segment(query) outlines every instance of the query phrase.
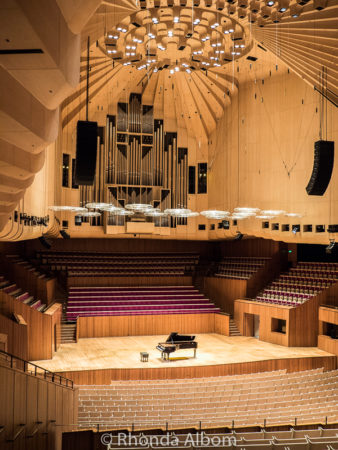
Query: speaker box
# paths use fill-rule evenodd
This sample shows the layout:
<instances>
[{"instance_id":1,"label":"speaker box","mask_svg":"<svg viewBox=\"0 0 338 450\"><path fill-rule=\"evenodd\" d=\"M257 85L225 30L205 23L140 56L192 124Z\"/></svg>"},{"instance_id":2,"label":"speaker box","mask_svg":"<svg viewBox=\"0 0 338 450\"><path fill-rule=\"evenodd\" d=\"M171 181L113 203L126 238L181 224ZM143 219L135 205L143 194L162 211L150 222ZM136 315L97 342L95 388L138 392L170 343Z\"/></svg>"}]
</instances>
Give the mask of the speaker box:
<instances>
[{"instance_id":1,"label":"speaker box","mask_svg":"<svg viewBox=\"0 0 338 450\"><path fill-rule=\"evenodd\" d=\"M70 239L70 235L64 230L60 230L60 232L61 236L65 239Z\"/></svg>"},{"instance_id":2,"label":"speaker box","mask_svg":"<svg viewBox=\"0 0 338 450\"><path fill-rule=\"evenodd\" d=\"M42 246L48 249L49 249L53 246L52 245L44 236L42 236L38 238L40 243L41 243Z\"/></svg>"},{"instance_id":3,"label":"speaker box","mask_svg":"<svg viewBox=\"0 0 338 450\"><path fill-rule=\"evenodd\" d=\"M97 135L98 131L97 122L83 121L78 121L77 124L76 158L75 167L75 183L79 185L93 185L95 176L97 151Z\"/></svg>"},{"instance_id":4,"label":"speaker box","mask_svg":"<svg viewBox=\"0 0 338 450\"><path fill-rule=\"evenodd\" d=\"M321 140L316 142L315 141L314 158L314 162L312 174L309 182L306 188L308 195L315 195L322 196L325 192L329 184L331 177L333 168L334 160L334 141L325 141Z\"/></svg>"}]
</instances>

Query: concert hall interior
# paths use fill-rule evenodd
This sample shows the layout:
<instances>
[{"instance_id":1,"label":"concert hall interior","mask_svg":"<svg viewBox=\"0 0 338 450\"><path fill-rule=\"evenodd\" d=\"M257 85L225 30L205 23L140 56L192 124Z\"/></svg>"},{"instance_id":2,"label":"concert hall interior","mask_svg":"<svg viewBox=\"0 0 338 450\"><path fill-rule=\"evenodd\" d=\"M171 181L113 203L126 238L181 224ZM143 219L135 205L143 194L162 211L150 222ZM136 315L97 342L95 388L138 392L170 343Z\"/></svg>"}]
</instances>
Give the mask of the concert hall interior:
<instances>
[{"instance_id":1,"label":"concert hall interior","mask_svg":"<svg viewBox=\"0 0 338 450\"><path fill-rule=\"evenodd\" d=\"M338 1L332 0L2 0L0 8L0 450L99 450L151 448L200 448L332 450L338 447L338 167L334 153L338 135ZM120 432L132 434L134 441L119 442Z\"/></svg>"}]
</instances>

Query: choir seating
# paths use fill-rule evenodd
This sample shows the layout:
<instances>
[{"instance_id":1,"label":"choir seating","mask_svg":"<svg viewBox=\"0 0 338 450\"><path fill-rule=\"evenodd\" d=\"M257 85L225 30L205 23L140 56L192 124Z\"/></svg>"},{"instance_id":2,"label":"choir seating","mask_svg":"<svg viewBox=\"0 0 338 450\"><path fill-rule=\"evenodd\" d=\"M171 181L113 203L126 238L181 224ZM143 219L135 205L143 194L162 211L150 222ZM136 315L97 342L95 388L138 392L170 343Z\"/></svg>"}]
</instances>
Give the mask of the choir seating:
<instances>
[{"instance_id":1,"label":"choir seating","mask_svg":"<svg viewBox=\"0 0 338 450\"><path fill-rule=\"evenodd\" d=\"M280 274L280 276L274 280L256 296L255 301L264 302L279 305L294 307L299 306L329 287L338 282L338 273L337 264L333 263L311 263L299 262L296 267L290 268L287 272Z\"/></svg>"},{"instance_id":2,"label":"choir seating","mask_svg":"<svg viewBox=\"0 0 338 450\"><path fill-rule=\"evenodd\" d=\"M78 316L86 317L90 316L123 315L167 314L178 314L211 313L221 311L214 304L196 289L192 286L151 286L147 287L90 287L86 288L78 287L70 287L69 291L66 316L68 321L75 321Z\"/></svg>"},{"instance_id":3,"label":"choir seating","mask_svg":"<svg viewBox=\"0 0 338 450\"><path fill-rule=\"evenodd\" d=\"M269 262L271 258L257 257L225 257L218 265L214 276L219 277L227 278L244 279L249 279L253 275L260 269L261 269Z\"/></svg>"},{"instance_id":4,"label":"choir seating","mask_svg":"<svg viewBox=\"0 0 338 450\"><path fill-rule=\"evenodd\" d=\"M68 276L86 277L91 276L151 276L180 276L193 273L200 257L195 253L125 253L89 252L50 252L37 252L37 257L42 266L54 271L65 271Z\"/></svg>"},{"instance_id":5,"label":"choir seating","mask_svg":"<svg viewBox=\"0 0 338 450\"><path fill-rule=\"evenodd\" d=\"M0 288L3 292L12 298L18 300L23 303L38 311L43 312L46 310L47 306L46 304L42 303L40 299L35 298L23 289L18 286L5 278L4 276L0 276Z\"/></svg>"},{"instance_id":6,"label":"choir seating","mask_svg":"<svg viewBox=\"0 0 338 450\"><path fill-rule=\"evenodd\" d=\"M336 423L338 419L338 395L337 370L325 372L321 368L293 373L281 371L241 375L204 378L166 380L164 385L157 380L123 381L113 381L110 386L79 386L79 426L85 428L97 425L113 429L130 426L141 427L159 427L167 425L172 428L180 426L189 427L197 427L252 426L256 425L273 426L280 424L298 425L314 423Z\"/></svg>"}]
</instances>

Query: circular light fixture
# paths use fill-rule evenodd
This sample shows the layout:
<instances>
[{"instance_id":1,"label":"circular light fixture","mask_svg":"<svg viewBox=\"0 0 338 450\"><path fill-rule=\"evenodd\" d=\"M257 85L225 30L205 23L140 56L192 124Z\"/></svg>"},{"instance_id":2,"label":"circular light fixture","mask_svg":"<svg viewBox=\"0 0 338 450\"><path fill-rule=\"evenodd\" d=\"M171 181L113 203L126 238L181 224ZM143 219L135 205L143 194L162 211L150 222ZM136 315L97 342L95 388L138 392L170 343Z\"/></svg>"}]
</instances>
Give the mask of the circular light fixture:
<instances>
[{"instance_id":1,"label":"circular light fixture","mask_svg":"<svg viewBox=\"0 0 338 450\"><path fill-rule=\"evenodd\" d=\"M261 213L261 215L276 216L282 215L286 213L286 211L280 210L262 210Z\"/></svg>"},{"instance_id":2,"label":"circular light fixture","mask_svg":"<svg viewBox=\"0 0 338 450\"><path fill-rule=\"evenodd\" d=\"M120 209L122 210L113 210L110 214L110 215L117 216L130 216L134 215L134 212L129 210L129 211L125 209Z\"/></svg>"},{"instance_id":3,"label":"circular light fixture","mask_svg":"<svg viewBox=\"0 0 338 450\"><path fill-rule=\"evenodd\" d=\"M70 206L49 206L48 209L54 211L61 211L78 212L84 212L88 211L87 208Z\"/></svg>"},{"instance_id":4,"label":"circular light fixture","mask_svg":"<svg viewBox=\"0 0 338 450\"><path fill-rule=\"evenodd\" d=\"M140 213L146 212L153 209L153 206L149 204L136 203L133 203L125 205L125 209Z\"/></svg>"},{"instance_id":5,"label":"circular light fixture","mask_svg":"<svg viewBox=\"0 0 338 450\"><path fill-rule=\"evenodd\" d=\"M234 212L237 213L255 213L255 214L259 212L260 210L259 208L245 207L236 207L235 209L234 207Z\"/></svg>"},{"instance_id":6,"label":"circular light fixture","mask_svg":"<svg viewBox=\"0 0 338 450\"><path fill-rule=\"evenodd\" d=\"M302 214L296 213L285 213L285 216L290 217L300 217L298 218L302 217Z\"/></svg>"},{"instance_id":7,"label":"circular light fixture","mask_svg":"<svg viewBox=\"0 0 338 450\"><path fill-rule=\"evenodd\" d=\"M203 69L222 66L248 53L252 46L252 39L239 21L220 10L209 10L207 14L205 8L197 6L192 8L181 2L180 6L171 7L167 6L161 6L160 13L157 7L141 9L126 17L119 25L108 32L105 38L106 54L119 64L135 67L137 70L156 71L164 69L173 74L182 71L190 73L190 70ZM242 50L231 57L230 48L233 43L231 33L240 33L243 40ZM215 50L216 46L220 48L216 54ZM216 43L213 47L210 42ZM149 51L151 47L151 57Z\"/></svg>"},{"instance_id":8,"label":"circular light fixture","mask_svg":"<svg viewBox=\"0 0 338 450\"><path fill-rule=\"evenodd\" d=\"M102 211L107 212L111 212L109 213L116 211L122 210L125 209L121 207L117 207L113 205L108 205L110 206L98 208Z\"/></svg>"},{"instance_id":9,"label":"circular light fixture","mask_svg":"<svg viewBox=\"0 0 338 450\"><path fill-rule=\"evenodd\" d=\"M269 219L267 220L272 219L273 219L277 216L265 215L259 215L255 217L257 218L255 219Z\"/></svg>"},{"instance_id":10,"label":"circular light fixture","mask_svg":"<svg viewBox=\"0 0 338 450\"><path fill-rule=\"evenodd\" d=\"M158 209L154 209L145 212L144 215L148 217L162 217L167 216L167 214L163 212L162 212Z\"/></svg>"},{"instance_id":11,"label":"circular light fixture","mask_svg":"<svg viewBox=\"0 0 338 450\"><path fill-rule=\"evenodd\" d=\"M88 203L84 206L89 209L105 209L103 208L114 206L111 204L107 203L103 203L97 202L99 203L93 202L92 203Z\"/></svg>"},{"instance_id":12,"label":"circular light fixture","mask_svg":"<svg viewBox=\"0 0 338 450\"><path fill-rule=\"evenodd\" d=\"M76 215L83 217L97 217L101 216L101 213L99 212L88 211L84 212L80 212Z\"/></svg>"},{"instance_id":13,"label":"circular light fixture","mask_svg":"<svg viewBox=\"0 0 338 450\"><path fill-rule=\"evenodd\" d=\"M215 210L204 210L206 211L202 211L200 214L209 219L223 219L229 216L230 214L231 213L227 211Z\"/></svg>"}]
</instances>

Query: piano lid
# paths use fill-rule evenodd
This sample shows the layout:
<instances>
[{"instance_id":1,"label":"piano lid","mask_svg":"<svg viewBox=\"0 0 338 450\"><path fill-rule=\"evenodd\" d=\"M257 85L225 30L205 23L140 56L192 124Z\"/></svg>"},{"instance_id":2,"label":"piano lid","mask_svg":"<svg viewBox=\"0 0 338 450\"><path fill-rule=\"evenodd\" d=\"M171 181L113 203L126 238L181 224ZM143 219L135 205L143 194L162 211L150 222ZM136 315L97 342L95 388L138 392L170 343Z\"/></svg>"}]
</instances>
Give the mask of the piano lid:
<instances>
[{"instance_id":1,"label":"piano lid","mask_svg":"<svg viewBox=\"0 0 338 450\"><path fill-rule=\"evenodd\" d=\"M194 341L195 337L196 336L186 335L181 335L176 332L172 332L169 336L166 341L166 343L175 343L185 341L185 342L190 341Z\"/></svg>"}]
</instances>

